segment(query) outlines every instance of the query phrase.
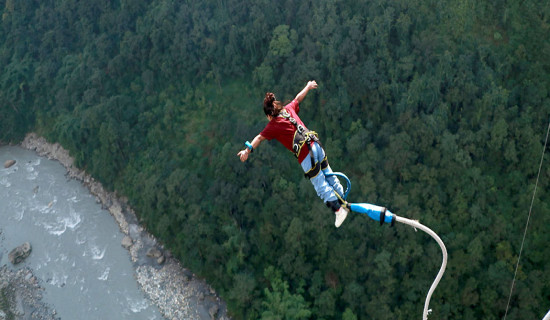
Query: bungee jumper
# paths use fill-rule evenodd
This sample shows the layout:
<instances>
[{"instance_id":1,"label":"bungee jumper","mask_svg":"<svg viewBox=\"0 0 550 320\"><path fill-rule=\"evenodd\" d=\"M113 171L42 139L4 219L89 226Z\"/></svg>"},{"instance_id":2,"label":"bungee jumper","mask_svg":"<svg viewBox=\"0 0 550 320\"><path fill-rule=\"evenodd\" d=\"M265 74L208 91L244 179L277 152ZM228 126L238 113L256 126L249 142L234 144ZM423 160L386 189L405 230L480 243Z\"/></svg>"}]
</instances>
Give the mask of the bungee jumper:
<instances>
[{"instance_id":1,"label":"bungee jumper","mask_svg":"<svg viewBox=\"0 0 550 320\"><path fill-rule=\"evenodd\" d=\"M263 104L264 112L269 122L266 126L251 142L245 141L246 148L237 153L243 163L251 153L265 140L276 139L294 154L300 164L306 176L311 182L318 195L335 214L335 226L338 228L346 218L349 211L347 207L342 206L339 198L343 193L343 189L337 177L333 175L327 159L326 153L322 147L317 132L308 130L298 115L300 109L299 105L306 96L309 91L318 87L316 81L309 81L305 87L300 91L292 101L283 107L282 103L276 99L272 92L266 93Z\"/></svg>"},{"instance_id":2,"label":"bungee jumper","mask_svg":"<svg viewBox=\"0 0 550 320\"><path fill-rule=\"evenodd\" d=\"M401 217L390 212L387 208L367 203L348 203L347 197L351 189L351 183L347 176L339 172L333 172L329 166L326 154L322 147L317 132L308 130L298 115L300 110L299 106L309 91L318 87L316 81L309 81L305 87L300 91L292 101L283 107L282 103L276 100L275 95L270 92L266 93L263 104L264 112L269 122L263 130L250 142L245 142L246 147L237 154L242 162L246 161L249 155L265 140L276 139L294 154L298 160L307 178L311 181L318 195L335 214L335 225L337 229L343 222L350 211L367 215L372 219L380 222L380 226L387 223L394 227L395 222L406 224L416 229L420 229L434 238L441 248L443 258L440 269L426 297L423 313L423 320L427 320L430 311L429 304L431 297L443 275L447 262L447 253L444 243L434 231L416 221ZM346 191L342 186L338 177L342 178L347 184Z\"/></svg>"}]
</instances>

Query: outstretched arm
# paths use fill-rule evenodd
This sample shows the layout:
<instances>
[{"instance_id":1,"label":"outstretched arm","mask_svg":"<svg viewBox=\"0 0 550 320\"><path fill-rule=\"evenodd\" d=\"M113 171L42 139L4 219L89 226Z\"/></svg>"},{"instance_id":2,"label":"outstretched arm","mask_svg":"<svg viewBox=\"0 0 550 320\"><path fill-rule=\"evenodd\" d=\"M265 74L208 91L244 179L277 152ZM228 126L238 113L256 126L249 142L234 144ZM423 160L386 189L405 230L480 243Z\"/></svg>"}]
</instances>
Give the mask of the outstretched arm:
<instances>
[{"instance_id":1,"label":"outstretched arm","mask_svg":"<svg viewBox=\"0 0 550 320\"><path fill-rule=\"evenodd\" d=\"M318 86L315 80L311 81L309 81L302 91L301 91L297 94L295 98L300 104L302 101L305 97L310 89L316 89Z\"/></svg>"},{"instance_id":2,"label":"outstretched arm","mask_svg":"<svg viewBox=\"0 0 550 320\"><path fill-rule=\"evenodd\" d=\"M247 160L248 156L252 151L247 147L239 152L237 155L239 156L241 161L244 162ZM259 146L261 142L267 139L259 134L252 140L251 144L254 150L255 149Z\"/></svg>"}]
</instances>

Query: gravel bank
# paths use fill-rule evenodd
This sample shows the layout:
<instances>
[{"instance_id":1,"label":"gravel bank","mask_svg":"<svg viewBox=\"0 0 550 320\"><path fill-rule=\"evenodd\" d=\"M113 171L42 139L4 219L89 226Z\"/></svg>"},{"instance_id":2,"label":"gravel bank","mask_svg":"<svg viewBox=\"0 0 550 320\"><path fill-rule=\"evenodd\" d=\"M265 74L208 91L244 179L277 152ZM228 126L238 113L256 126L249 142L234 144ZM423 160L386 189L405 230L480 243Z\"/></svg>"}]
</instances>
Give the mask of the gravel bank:
<instances>
[{"instance_id":1,"label":"gravel bank","mask_svg":"<svg viewBox=\"0 0 550 320\"><path fill-rule=\"evenodd\" d=\"M0 319L25 319L48 320L57 320L56 311L41 301L43 288L40 287L38 281L30 269L26 268L15 271L11 271L5 265L0 268Z\"/></svg>"}]
</instances>

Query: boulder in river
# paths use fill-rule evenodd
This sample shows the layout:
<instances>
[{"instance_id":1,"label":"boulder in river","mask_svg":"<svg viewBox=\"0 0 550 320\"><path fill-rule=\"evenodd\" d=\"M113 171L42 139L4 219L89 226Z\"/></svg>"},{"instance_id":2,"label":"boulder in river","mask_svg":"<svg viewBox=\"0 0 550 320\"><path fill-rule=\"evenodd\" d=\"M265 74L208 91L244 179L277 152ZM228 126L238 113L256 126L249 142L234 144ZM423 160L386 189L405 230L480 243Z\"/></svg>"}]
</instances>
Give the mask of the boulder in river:
<instances>
[{"instance_id":1,"label":"boulder in river","mask_svg":"<svg viewBox=\"0 0 550 320\"><path fill-rule=\"evenodd\" d=\"M32 248L29 242L25 242L25 243L15 248L9 253L8 257L11 263L15 265L22 262L23 261L29 256L32 250Z\"/></svg>"},{"instance_id":2,"label":"boulder in river","mask_svg":"<svg viewBox=\"0 0 550 320\"><path fill-rule=\"evenodd\" d=\"M16 163L16 161L12 159L13 160L9 160L5 161L4 166L6 168L8 168L12 166Z\"/></svg>"}]
</instances>

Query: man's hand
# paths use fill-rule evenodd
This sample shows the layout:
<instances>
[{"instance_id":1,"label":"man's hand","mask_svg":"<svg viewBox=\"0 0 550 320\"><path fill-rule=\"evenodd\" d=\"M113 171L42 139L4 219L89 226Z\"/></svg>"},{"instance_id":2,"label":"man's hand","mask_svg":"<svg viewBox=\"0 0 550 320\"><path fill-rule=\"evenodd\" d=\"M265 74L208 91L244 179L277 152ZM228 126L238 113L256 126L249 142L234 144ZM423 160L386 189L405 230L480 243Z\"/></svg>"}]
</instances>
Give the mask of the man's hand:
<instances>
[{"instance_id":1,"label":"man's hand","mask_svg":"<svg viewBox=\"0 0 550 320\"><path fill-rule=\"evenodd\" d=\"M299 92L295 98L298 102L299 103L301 103L307 94L310 89L316 89L318 86L315 80L311 80L313 81L308 81L307 85Z\"/></svg>"},{"instance_id":2,"label":"man's hand","mask_svg":"<svg viewBox=\"0 0 550 320\"><path fill-rule=\"evenodd\" d=\"M239 156L241 161L244 162L248 159L249 151L249 149L248 148L241 150L237 155Z\"/></svg>"},{"instance_id":3,"label":"man's hand","mask_svg":"<svg viewBox=\"0 0 550 320\"><path fill-rule=\"evenodd\" d=\"M315 80L311 81L308 81L307 86L308 89L316 89L318 86Z\"/></svg>"}]
</instances>

